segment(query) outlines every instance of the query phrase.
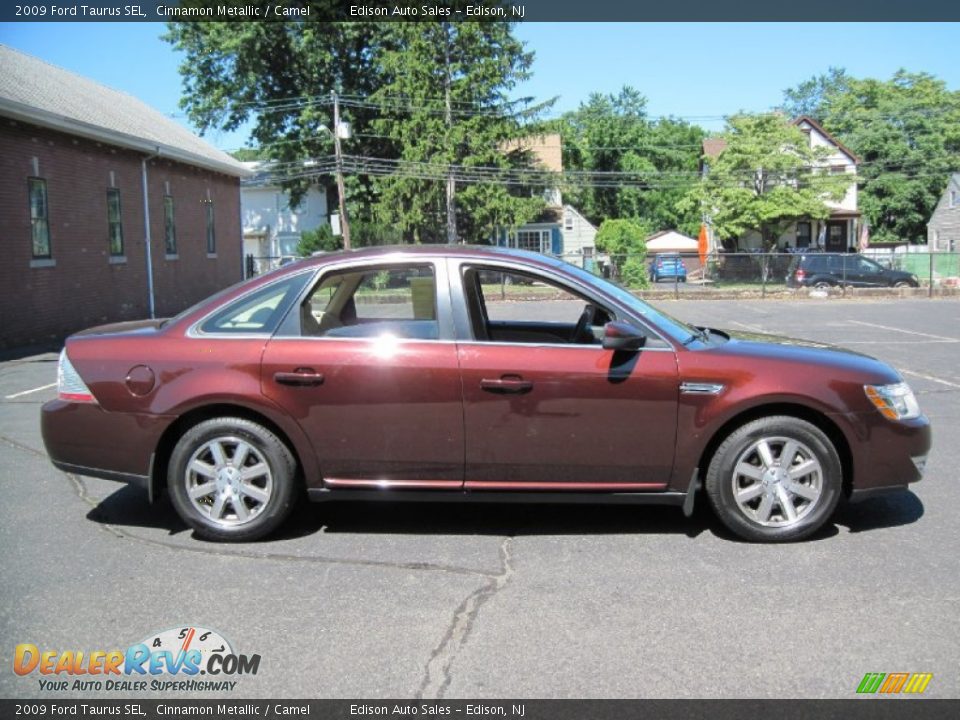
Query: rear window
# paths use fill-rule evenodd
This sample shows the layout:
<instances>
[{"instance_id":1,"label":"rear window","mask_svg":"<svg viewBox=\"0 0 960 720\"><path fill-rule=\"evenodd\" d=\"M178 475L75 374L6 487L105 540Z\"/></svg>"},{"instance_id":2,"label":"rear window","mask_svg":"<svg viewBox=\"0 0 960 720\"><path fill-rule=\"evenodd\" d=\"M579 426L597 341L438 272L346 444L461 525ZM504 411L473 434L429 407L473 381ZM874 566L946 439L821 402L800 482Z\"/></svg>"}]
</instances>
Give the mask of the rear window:
<instances>
[{"instance_id":1,"label":"rear window","mask_svg":"<svg viewBox=\"0 0 960 720\"><path fill-rule=\"evenodd\" d=\"M218 334L222 333L237 334L251 333L260 334L274 332L283 316L290 302L300 291L313 273L300 273L261 288L232 302L204 321L200 327L200 331L207 334Z\"/></svg>"}]
</instances>

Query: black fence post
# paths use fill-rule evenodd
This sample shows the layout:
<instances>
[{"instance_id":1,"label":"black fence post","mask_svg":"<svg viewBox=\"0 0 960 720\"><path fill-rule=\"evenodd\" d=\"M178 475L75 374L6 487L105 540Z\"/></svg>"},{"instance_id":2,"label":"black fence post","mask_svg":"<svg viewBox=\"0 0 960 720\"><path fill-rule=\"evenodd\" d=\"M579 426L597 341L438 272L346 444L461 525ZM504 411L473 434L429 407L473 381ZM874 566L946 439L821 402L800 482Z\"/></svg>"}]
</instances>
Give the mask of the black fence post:
<instances>
[{"instance_id":1,"label":"black fence post","mask_svg":"<svg viewBox=\"0 0 960 720\"><path fill-rule=\"evenodd\" d=\"M933 298L934 262L934 257L932 252L928 252L929 264L928 287L928 297Z\"/></svg>"}]
</instances>

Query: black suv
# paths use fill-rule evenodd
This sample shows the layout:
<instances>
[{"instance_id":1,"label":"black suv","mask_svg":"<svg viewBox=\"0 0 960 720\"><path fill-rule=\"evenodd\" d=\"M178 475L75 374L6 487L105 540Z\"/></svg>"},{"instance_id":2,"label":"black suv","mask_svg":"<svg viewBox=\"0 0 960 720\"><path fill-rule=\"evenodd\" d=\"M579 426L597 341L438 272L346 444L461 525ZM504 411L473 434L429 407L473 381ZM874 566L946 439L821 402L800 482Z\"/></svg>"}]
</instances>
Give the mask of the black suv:
<instances>
[{"instance_id":1,"label":"black suv","mask_svg":"<svg viewBox=\"0 0 960 720\"><path fill-rule=\"evenodd\" d=\"M791 261L786 278L787 286L792 288L811 287L823 289L844 285L855 287L920 287L917 276L908 272L888 269L874 261L857 254L810 253L798 255Z\"/></svg>"}]
</instances>

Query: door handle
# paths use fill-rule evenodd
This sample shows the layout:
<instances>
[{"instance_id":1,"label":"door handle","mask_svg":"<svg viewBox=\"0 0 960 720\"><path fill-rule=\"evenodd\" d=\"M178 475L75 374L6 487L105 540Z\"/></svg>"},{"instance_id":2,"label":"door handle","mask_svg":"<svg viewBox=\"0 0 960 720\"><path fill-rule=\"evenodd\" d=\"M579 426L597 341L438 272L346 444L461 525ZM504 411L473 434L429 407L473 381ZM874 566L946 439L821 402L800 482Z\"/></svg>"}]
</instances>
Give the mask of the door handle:
<instances>
[{"instance_id":1,"label":"door handle","mask_svg":"<svg viewBox=\"0 0 960 720\"><path fill-rule=\"evenodd\" d=\"M292 372L276 372L273 377L275 381L279 384L295 386L317 386L323 384L324 380L324 375L315 371L311 368L298 368Z\"/></svg>"},{"instance_id":2,"label":"door handle","mask_svg":"<svg viewBox=\"0 0 960 720\"><path fill-rule=\"evenodd\" d=\"M480 385L483 390L494 393L511 393L522 394L530 391L533 387L533 382L526 380L519 376L505 376L498 379L481 379Z\"/></svg>"}]
</instances>

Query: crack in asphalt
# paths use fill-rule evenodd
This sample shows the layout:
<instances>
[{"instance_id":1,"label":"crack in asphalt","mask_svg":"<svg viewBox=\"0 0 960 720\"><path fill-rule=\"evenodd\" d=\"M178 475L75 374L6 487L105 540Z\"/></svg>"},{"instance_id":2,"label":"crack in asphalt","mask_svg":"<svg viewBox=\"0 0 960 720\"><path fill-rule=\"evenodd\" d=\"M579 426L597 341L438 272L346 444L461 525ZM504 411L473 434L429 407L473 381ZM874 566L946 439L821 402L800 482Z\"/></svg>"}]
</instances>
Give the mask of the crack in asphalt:
<instances>
[{"instance_id":1,"label":"crack in asphalt","mask_svg":"<svg viewBox=\"0 0 960 720\"><path fill-rule=\"evenodd\" d=\"M104 519L96 519L97 527L112 537L119 539L128 539L144 544L165 549L220 557L289 562L304 562L333 565L371 567L418 571L438 572L463 576L472 576L494 579L500 575L486 571L456 566L425 562L394 562L375 560L333 558L321 556L307 556L284 553L257 553L241 550L230 550L202 547L190 547L174 543L170 543L138 535L122 529ZM68 479L78 498L99 513L99 502L90 495L83 478L70 472L60 472ZM14 448L46 460L48 456L44 452L1 435L0 441Z\"/></svg>"},{"instance_id":2,"label":"crack in asphalt","mask_svg":"<svg viewBox=\"0 0 960 720\"><path fill-rule=\"evenodd\" d=\"M448 629L428 660L416 699L441 699L452 681L451 668L459 653L465 646L481 608L507 585L514 574L512 563L512 552L513 538L509 535L501 542L500 551L502 567L498 574L490 577L487 582L468 596L456 609Z\"/></svg>"}]
</instances>

